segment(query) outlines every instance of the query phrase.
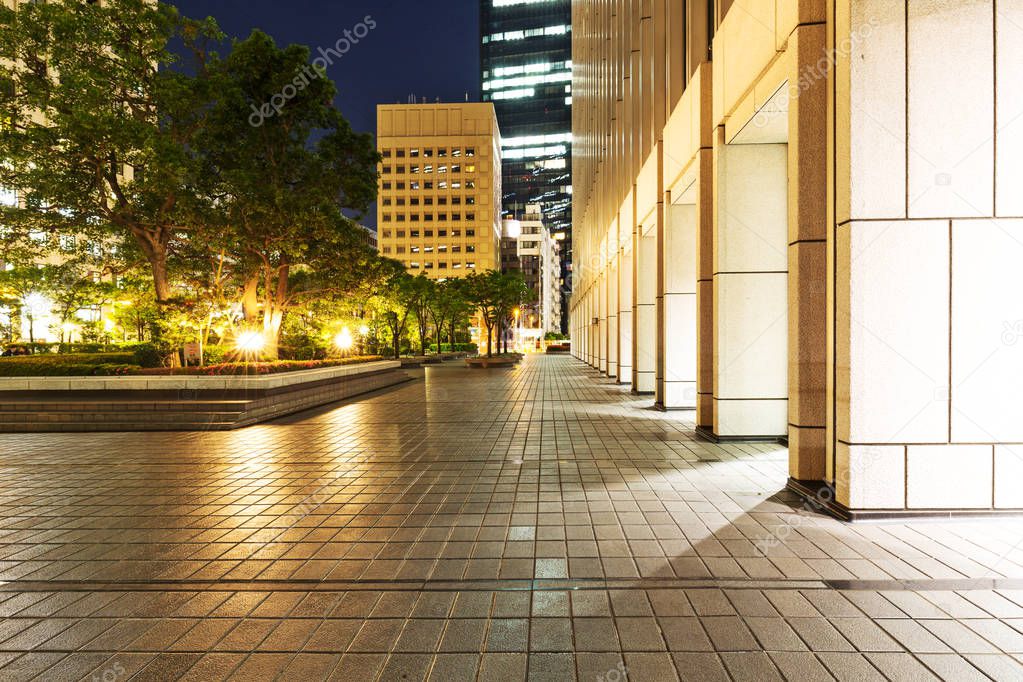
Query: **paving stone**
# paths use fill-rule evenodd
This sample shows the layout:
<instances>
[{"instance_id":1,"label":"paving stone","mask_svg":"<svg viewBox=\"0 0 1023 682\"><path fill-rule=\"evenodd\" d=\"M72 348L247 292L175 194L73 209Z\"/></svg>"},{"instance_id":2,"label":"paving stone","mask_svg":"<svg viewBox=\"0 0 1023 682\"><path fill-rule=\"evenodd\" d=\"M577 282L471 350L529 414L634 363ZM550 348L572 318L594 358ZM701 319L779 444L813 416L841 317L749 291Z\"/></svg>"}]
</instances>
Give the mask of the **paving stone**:
<instances>
[{"instance_id":1,"label":"paving stone","mask_svg":"<svg viewBox=\"0 0 1023 682\"><path fill-rule=\"evenodd\" d=\"M867 658L888 678L894 682L903 682L931 680L939 679L932 674L915 658L909 654L903 653L867 653Z\"/></svg>"},{"instance_id":2,"label":"paving stone","mask_svg":"<svg viewBox=\"0 0 1023 682\"><path fill-rule=\"evenodd\" d=\"M531 356L507 373L481 373L450 365L414 370L427 380L235 432L0 434L0 679L79 679L119 664L132 679L480 679L681 680L838 679L1023 679L1023 589L1014 589L1023 569L1011 548L1023 534L1020 521L848 524L806 513L786 487L787 452L773 443L708 443L695 438L692 412L652 412L648 399L596 376L569 357ZM795 529L770 547L758 541L778 528ZM985 575L1008 579L993 591Z\"/></svg>"}]
</instances>

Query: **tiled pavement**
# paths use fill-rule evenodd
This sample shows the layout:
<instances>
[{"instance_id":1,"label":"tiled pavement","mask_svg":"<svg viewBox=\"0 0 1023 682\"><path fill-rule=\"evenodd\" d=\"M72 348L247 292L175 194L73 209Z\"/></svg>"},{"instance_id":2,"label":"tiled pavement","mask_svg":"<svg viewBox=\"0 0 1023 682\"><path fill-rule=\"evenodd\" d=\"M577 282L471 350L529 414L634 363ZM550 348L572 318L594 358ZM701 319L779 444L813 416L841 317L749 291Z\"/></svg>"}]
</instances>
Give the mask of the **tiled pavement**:
<instances>
[{"instance_id":1,"label":"tiled pavement","mask_svg":"<svg viewBox=\"0 0 1023 682\"><path fill-rule=\"evenodd\" d=\"M468 370L454 366L426 368L419 381L362 400L239 431L201 433L0 435L0 679L181 679L512 680L654 680L1023 679L1023 522L939 522L847 525L803 510L784 489L785 451L774 445L708 444L694 439L690 413L659 413L569 357L531 357L515 370Z\"/></svg>"}]
</instances>

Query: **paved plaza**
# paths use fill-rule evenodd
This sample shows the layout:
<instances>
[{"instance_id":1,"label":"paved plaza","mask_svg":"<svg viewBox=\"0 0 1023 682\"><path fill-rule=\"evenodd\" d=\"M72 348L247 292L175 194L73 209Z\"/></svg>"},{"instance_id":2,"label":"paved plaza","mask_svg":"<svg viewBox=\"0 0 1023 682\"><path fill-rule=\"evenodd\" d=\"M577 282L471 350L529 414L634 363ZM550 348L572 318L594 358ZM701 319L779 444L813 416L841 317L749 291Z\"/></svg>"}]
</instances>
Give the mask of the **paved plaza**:
<instances>
[{"instance_id":1,"label":"paved plaza","mask_svg":"<svg viewBox=\"0 0 1023 682\"><path fill-rule=\"evenodd\" d=\"M805 509L785 488L787 451L774 444L712 444L695 439L691 412L659 412L572 358L532 356L512 370L469 370L453 364L420 370L416 381L362 399L234 432L0 435L0 680L374 680L826 680L1023 679L1023 525L1018 520L845 524Z\"/></svg>"}]
</instances>

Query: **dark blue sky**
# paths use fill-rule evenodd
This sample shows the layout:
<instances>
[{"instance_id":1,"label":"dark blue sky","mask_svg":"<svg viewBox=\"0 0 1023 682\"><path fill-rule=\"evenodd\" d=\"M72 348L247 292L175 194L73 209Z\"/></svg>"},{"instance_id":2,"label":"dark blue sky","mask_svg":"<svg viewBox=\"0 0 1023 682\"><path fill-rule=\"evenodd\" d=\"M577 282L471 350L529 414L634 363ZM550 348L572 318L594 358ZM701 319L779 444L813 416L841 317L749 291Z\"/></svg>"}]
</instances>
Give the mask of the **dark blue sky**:
<instances>
[{"instance_id":1,"label":"dark blue sky","mask_svg":"<svg viewBox=\"0 0 1023 682\"><path fill-rule=\"evenodd\" d=\"M439 97L443 101L463 101L467 91L472 102L479 99L479 0L169 0L188 17L213 16L228 36L245 37L256 27L273 36L279 45L298 43L310 46L315 54L317 47L329 47L368 15L376 22L376 28L329 68L328 73L339 89L338 106L357 131L375 132L375 106L380 103L406 102L411 92L432 102Z\"/></svg>"}]
</instances>

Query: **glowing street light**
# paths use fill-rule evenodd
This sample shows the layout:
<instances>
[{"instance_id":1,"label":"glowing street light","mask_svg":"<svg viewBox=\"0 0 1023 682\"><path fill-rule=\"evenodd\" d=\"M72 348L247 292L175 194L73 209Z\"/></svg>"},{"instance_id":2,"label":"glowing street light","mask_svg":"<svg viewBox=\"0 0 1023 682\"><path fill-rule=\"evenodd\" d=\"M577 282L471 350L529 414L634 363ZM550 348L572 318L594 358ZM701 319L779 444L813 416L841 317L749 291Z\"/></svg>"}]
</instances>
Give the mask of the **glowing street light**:
<instances>
[{"instance_id":1,"label":"glowing street light","mask_svg":"<svg viewBox=\"0 0 1023 682\"><path fill-rule=\"evenodd\" d=\"M236 339L235 343L236 349L244 353L253 354L260 352L265 347L266 341L264 337L261 333L254 331L244 331Z\"/></svg>"},{"instance_id":2,"label":"glowing street light","mask_svg":"<svg viewBox=\"0 0 1023 682\"><path fill-rule=\"evenodd\" d=\"M359 333L361 336L365 336L369 334L370 328L366 325L362 325L359 329Z\"/></svg>"},{"instance_id":3,"label":"glowing street light","mask_svg":"<svg viewBox=\"0 0 1023 682\"><path fill-rule=\"evenodd\" d=\"M334 337L334 344L340 351L348 351L354 346L354 340L350 331L346 326Z\"/></svg>"}]
</instances>

